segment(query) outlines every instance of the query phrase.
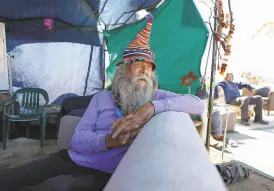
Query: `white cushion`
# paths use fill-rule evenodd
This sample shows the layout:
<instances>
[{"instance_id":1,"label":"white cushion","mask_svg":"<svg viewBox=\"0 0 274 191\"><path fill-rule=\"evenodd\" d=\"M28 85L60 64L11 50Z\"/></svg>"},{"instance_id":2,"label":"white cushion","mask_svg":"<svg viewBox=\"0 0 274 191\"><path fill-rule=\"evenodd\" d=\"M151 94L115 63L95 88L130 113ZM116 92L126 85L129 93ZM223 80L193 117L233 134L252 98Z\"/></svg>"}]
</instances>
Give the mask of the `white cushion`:
<instances>
[{"instance_id":1,"label":"white cushion","mask_svg":"<svg viewBox=\"0 0 274 191\"><path fill-rule=\"evenodd\" d=\"M209 155L188 114L177 112L165 112L155 116L146 124L123 158L104 190L107 191L155 191L175 191L179 190L188 191L225 191L226 189L222 180L216 168L209 159Z\"/></svg>"}]
</instances>

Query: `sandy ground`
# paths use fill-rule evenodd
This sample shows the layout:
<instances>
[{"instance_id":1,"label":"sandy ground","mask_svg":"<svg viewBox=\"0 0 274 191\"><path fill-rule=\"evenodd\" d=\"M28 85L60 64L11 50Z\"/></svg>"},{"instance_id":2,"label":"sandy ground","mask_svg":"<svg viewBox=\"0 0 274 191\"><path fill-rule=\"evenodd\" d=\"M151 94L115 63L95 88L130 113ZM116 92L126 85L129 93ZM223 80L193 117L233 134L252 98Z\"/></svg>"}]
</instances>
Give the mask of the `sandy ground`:
<instances>
[{"instance_id":1,"label":"sandy ground","mask_svg":"<svg viewBox=\"0 0 274 191\"><path fill-rule=\"evenodd\" d=\"M45 141L45 145L41 150L40 145L40 141L38 140L29 139L25 138L19 138L17 139L11 140L7 142L7 148L6 150L2 150L2 143L0 143L0 168L7 167L9 167L21 164L47 156L52 153L56 152L56 145L57 141L55 140L47 140Z\"/></svg>"},{"instance_id":2,"label":"sandy ground","mask_svg":"<svg viewBox=\"0 0 274 191\"><path fill-rule=\"evenodd\" d=\"M23 138L12 140L8 142L8 149L4 151L0 149L0 168L5 167L9 167L20 164L40 158L44 157L52 153L56 152L56 140L50 140L46 141L46 146L42 149L40 149L38 140L34 140ZM271 180L265 177L261 176L255 172L250 172L250 178L244 180L240 182L234 184L229 187L229 190L234 191L274 191L274 181ZM210 157L213 163L222 163L221 152L211 147L210 152ZM224 161L228 161L232 159L229 155L224 155Z\"/></svg>"},{"instance_id":3,"label":"sandy ground","mask_svg":"<svg viewBox=\"0 0 274 191\"><path fill-rule=\"evenodd\" d=\"M274 191L274 181L259 174L260 172L256 173L258 172L251 171L250 173L250 177L247 179L241 181L229 186L229 190L232 191ZM213 148L210 148L210 156L211 160L214 164L218 163L222 163L221 151L217 150ZM233 159L231 158L226 155L224 155L224 162L228 162L229 161Z\"/></svg>"},{"instance_id":4,"label":"sandy ground","mask_svg":"<svg viewBox=\"0 0 274 191\"><path fill-rule=\"evenodd\" d=\"M253 172L250 173L250 178L246 180L244 180L235 184L230 186L230 190L233 191L274 191L274 183L273 181L268 179Z\"/></svg>"},{"instance_id":5,"label":"sandy ground","mask_svg":"<svg viewBox=\"0 0 274 191\"><path fill-rule=\"evenodd\" d=\"M228 147L225 152L224 157L224 162L232 160L236 160L241 162L245 166L252 170L249 178L234 184L229 187L229 190L236 191L274 191L274 153L272 152L273 148L274 140L274 113L269 116L265 115L264 118L270 122L268 126L255 124L251 122L251 127L246 127L236 123L236 126L234 132L229 132L227 136L232 139L238 142L238 147L236 148ZM222 157L221 151L211 148L210 151L210 157L213 163L222 163Z\"/></svg>"}]
</instances>

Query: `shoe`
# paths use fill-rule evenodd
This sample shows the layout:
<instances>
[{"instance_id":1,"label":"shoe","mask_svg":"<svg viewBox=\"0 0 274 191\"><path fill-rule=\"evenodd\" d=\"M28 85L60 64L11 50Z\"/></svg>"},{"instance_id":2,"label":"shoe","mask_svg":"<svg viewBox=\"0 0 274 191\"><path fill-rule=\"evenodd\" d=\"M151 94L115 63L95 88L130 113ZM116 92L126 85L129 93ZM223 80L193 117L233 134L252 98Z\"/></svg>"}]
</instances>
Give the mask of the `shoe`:
<instances>
[{"instance_id":1,"label":"shoe","mask_svg":"<svg viewBox=\"0 0 274 191\"><path fill-rule=\"evenodd\" d=\"M258 120L254 120L254 123L259 123L264 125L268 125L269 123L269 122L262 119Z\"/></svg>"},{"instance_id":2,"label":"shoe","mask_svg":"<svg viewBox=\"0 0 274 191\"><path fill-rule=\"evenodd\" d=\"M213 138L218 141L223 141L224 137L225 136L214 136Z\"/></svg>"},{"instance_id":3,"label":"shoe","mask_svg":"<svg viewBox=\"0 0 274 191\"><path fill-rule=\"evenodd\" d=\"M234 147L238 147L237 141L231 139L227 139L226 142L226 144L230 146L231 147L236 148Z\"/></svg>"},{"instance_id":4,"label":"shoe","mask_svg":"<svg viewBox=\"0 0 274 191\"><path fill-rule=\"evenodd\" d=\"M241 124L245 126L250 126L249 122L245 120L241 120L240 123Z\"/></svg>"},{"instance_id":5,"label":"shoe","mask_svg":"<svg viewBox=\"0 0 274 191\"><path fill-rule=\"evenodd\" d=\"M223 146L223 142L219 141L217 144L213 145L211 145L212 147L220 151L222 151L222 149L224 145ZM227 147L226 143L224 148L228 148Z\"/></svg>"}]
</instances>

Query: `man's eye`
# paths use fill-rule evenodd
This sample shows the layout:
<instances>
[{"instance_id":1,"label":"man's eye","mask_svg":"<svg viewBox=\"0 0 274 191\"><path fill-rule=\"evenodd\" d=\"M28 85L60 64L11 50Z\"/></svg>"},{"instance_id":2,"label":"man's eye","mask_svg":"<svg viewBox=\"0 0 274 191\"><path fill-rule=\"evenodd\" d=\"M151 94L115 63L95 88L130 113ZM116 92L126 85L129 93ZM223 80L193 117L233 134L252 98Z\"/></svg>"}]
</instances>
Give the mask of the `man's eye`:
<instances>
[{"instance_id":1,"label":"man's eye","mask_svg":"<svg viewBox=\"0 0 274 191\"><path fill-rule=\"evenodd\" d=\"M153 68L151 64L150 65L149 63L148 68L152 69Z\"/></svg>"},{"instance_id":2,"label":"man's eye","mask_svg":"<svg viewBox=\"0 0 274 191\"><path fill-rule=\"evenodd\" d=\"M133 61L137 62L142 62L142 59L138 59L138 58Z\"/></svg>"}]
</instances>

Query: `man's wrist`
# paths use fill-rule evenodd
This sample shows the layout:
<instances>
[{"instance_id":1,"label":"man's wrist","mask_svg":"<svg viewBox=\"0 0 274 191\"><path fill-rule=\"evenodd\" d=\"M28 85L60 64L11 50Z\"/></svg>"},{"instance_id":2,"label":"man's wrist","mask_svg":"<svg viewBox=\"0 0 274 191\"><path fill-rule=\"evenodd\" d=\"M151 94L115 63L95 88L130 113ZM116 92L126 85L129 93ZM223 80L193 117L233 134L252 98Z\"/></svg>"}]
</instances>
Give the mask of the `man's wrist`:
<instances>
[{"instance_id":1,"label":"man's wrist","mask_svg":"<svg viewBox=\"0 0 274 191\"><path fill-rule=\"evenodd\" d=\"M134 115L135 121L137 124L142 125L144 124L152 118L154 114L154 105L150 102L147 103L143 105L136 111Z\"/></svg>"},{"instance_id":2,"label":"man's wrist","mask_svg":"<svg viewBox=\"0 0 274 191\"><path fill-rule=\"evenodd\" d=\"M150 119L154 116L155 112L155 107L152 102L149 102L144 105L146 113L146 121Z\"/></svg>"},{"instance_id":3,"label":"man's wrist","mask_svg":"<svg viewBox=\"0 0 274 191\"><path fill-rule=\"evenodd\" d=\"M155 113L155 107L152 102L148 102L146 107L147 107L149 114L150 112L153 116Z\"/></svg>"},{"instance_id":4,"label":"man's wrist","mask_svg":"<svg viewBox=\"0 0 274 191\"><path fill-rule=\"evenodd\" d=\"M112 149L111 139L111 135L107 134L105 137L105 144L107 149Z\"/></svg>"}]
</instances>

